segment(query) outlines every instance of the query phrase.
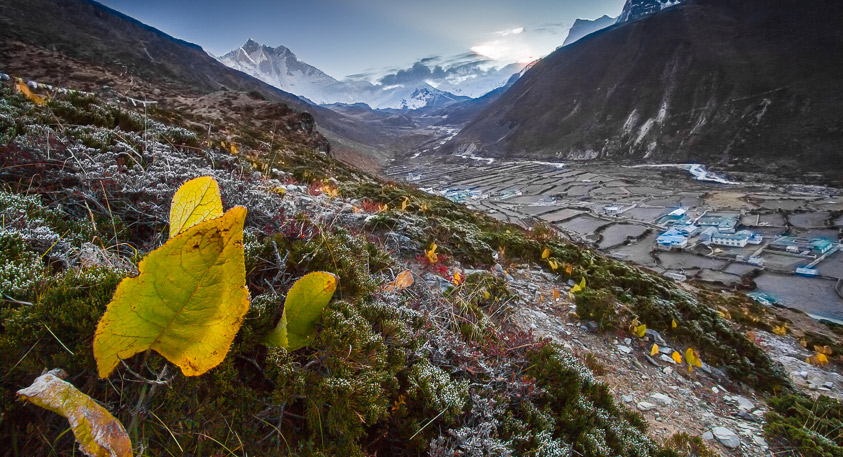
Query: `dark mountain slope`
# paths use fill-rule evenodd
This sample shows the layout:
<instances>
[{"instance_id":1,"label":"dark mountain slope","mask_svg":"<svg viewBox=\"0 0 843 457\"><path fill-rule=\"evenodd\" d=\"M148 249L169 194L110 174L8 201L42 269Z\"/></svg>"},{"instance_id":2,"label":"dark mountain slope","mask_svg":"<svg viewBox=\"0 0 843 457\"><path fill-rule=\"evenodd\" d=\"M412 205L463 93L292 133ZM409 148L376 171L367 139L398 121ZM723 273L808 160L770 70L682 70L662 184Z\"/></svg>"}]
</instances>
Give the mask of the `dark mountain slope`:
<instances>
[{"instance_id":1,"label":"dark mountain slope","mask_svg":"<svg viewBox=\"0 0 843 457\"><path fill-rule=\"evenodd\" d=\"M474 148L490 156L649 161L702 161L710 164L801 175L804 171L820 172L833 182L843 181L843 33L843 4L833 0L820 0L810 3L788 0L773 4L760 0L702 0L676 6L637 21L621 24L554 52L525 74L509 91L482 112L449 145L450 150Z\"/></svg>"},{"instance_id":2,"label":"dark mountain slope","mask_svg":"<svg viewBox=\"0 0 843 457\"><path fill-rule=\"evenodd\" d=\"M90 0L32 0L24 2L0 2L0 67L24 76L43 77L45 82L66 84L96 90L105 84L130 92L134 97L145 95L165 102L176 97L196 97L219 91L252 92L270 102L282 103L295 110L312 114L321 128L329 131L329 136L338 141L348 140L376 147L379 136L373 129L325 108L313 106L291 94L280 90L241 72L228 68L204 52L201 47L175 38L116 11ZM79 65L62 67L68 59L80 64L101 67L104 71L91 72L92 76L88 81ZM55 64L45 66L38 56L44 57Z\"/></svg>"}]
</instances>

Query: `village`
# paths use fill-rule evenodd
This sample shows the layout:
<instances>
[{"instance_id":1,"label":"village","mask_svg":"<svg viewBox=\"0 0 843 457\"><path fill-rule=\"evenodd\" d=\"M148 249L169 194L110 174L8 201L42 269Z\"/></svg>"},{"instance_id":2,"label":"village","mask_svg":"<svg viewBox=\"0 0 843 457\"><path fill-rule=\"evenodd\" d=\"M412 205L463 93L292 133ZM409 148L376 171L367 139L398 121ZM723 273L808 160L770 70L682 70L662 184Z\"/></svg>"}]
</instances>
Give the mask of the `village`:
<instances>
[{"instance_id":1,"label":"village","mask_svg":"<svg viewBox=\"0 0 843 457\"><path fill-rule=\"evenodd\" d=\"M840 245L843 228L843 192L823 187L765 184L758 179L739 184L708 172L701 165L633 166L520 162L498 163L488 160L430 166L422 157L389 168L388 175L487 213L496 219L528 227L541 222L553 227L563 236L597 248L618 259L631 261L679 282L693 281L724 289L741 290L762 304L787 306L830 321L843 322L843 256Z\"/></svg>"}]
</instances>

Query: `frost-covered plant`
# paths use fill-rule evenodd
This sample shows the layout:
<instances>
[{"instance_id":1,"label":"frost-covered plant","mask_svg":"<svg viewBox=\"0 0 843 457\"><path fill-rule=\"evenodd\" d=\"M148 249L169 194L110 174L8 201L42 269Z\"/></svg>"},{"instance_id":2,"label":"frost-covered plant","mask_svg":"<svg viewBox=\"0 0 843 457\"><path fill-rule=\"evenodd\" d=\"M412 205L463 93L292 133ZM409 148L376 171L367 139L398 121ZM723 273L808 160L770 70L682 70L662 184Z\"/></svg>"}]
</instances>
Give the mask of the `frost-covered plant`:
<instances>
[{"instance_id":1,"label":"frost-covered plant","mask_svg":"<svg viewBox=\"0 0 843 457\"><path fill-rule=\"evenodd\" d=\"M447 420L456 417L465 405L468 399L468 381L455 381L442 369L431 364L429 360L423 359L412 366L409 376L409 382L408 397L419 402L427 408L441 414Z\"/></svg>"}]
</instances>

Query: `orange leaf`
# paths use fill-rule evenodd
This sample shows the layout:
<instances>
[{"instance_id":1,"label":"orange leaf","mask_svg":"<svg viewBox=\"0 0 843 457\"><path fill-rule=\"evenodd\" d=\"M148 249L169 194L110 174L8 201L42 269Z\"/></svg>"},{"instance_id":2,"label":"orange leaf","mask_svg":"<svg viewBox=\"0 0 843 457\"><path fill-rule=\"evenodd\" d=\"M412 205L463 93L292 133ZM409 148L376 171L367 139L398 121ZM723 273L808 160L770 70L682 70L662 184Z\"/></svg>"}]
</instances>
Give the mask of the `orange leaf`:
<instances>
[{"instance_id":1,"label":"orange leaf","mask_svg":"<svg viewBox=\"0 0 843 457\"><path fill-rule=\"evenodd\" d=\"M407 288L411 286L414 282L413 276L411 270L405 270L397 275L395 281L386 285L384 289L388 291L393 291L402 290Z\"/></svg>"}]
</instances>

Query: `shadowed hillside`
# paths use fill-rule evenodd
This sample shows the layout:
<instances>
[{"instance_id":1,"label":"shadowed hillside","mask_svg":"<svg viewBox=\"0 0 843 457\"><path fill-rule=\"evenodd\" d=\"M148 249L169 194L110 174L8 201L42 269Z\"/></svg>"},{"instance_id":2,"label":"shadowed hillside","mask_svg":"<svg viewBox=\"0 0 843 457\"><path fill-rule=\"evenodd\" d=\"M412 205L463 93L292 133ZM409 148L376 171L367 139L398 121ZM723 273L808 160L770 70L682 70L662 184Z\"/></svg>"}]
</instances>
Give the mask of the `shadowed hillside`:
<instances>
[{"instance_id":1,"label":"shadowed hillside","mask_svg":"<svg viewBox=\"0 0 843 457\"><path fill-rule=\"evenodd\" d=\"M774 5L761 1L700 0L669 8L651 16L612 27L559 50L538 63L505 94L485 110L449 145L452 151L478 150L481 155L512 158L600 159L663 162L699 161L722 167L769 172L803 178L803 172L818 172L831 182L840 182L843 175L843 93L839 90L843 75L843 5L835 1L802 2L784 1Z\"/></svg>"}]
</instances>

